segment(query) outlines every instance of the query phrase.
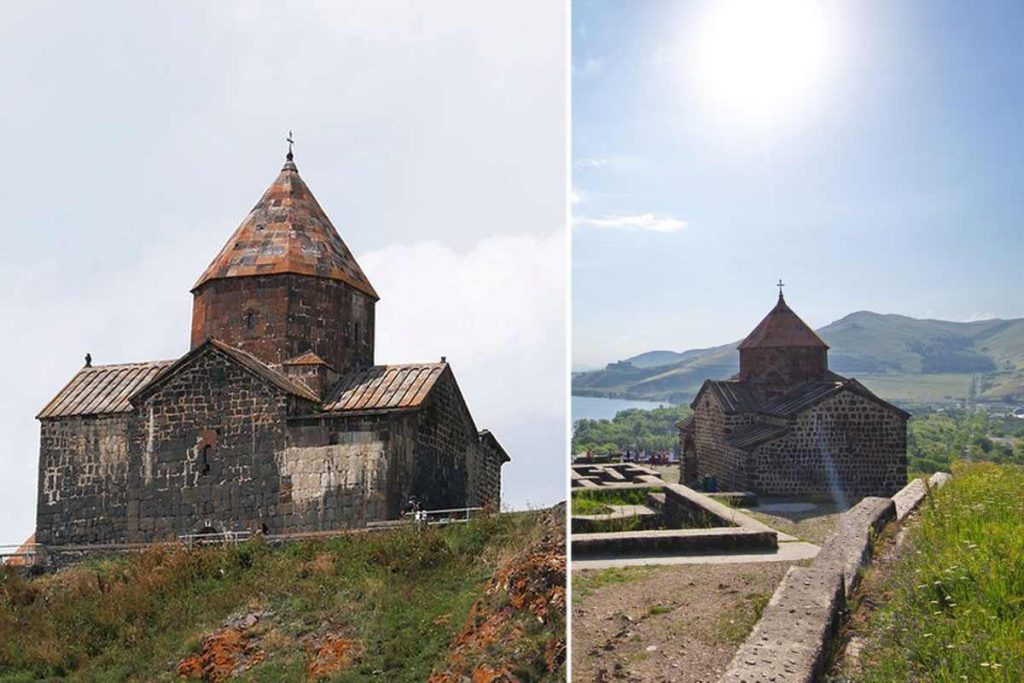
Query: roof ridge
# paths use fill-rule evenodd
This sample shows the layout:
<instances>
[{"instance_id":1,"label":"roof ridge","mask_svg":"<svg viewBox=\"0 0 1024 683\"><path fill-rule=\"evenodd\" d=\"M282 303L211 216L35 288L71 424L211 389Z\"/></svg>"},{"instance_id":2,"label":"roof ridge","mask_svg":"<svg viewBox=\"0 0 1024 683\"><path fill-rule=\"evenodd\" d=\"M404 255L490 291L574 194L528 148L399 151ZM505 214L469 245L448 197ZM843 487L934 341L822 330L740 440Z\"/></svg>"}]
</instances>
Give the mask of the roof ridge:
<instances>
[{"instance_id":1,"label":"roof ridge","mask_svg":"<svg viewBox=\"0 0 1024 683\"><path fill-rule=\"evenodd\" d=\"M790 308L780 293L777 303L749 334L740 343L737 348L741 350L756 348L814 347L829 349L828 345Z\"/></svg>"},{"instance_id":2,"label":"roof ridge","mask_svg":"<svg viewBox=\"0 0 1024 683\"><path fill-rule=\"evenodd\" d=\"M142 361L133 361L121 363L94 364L80 367L80 371L89 370L120 368L138 366L175 363L177 359L162 359L164 360Z\"/></svg>"},{"instance_id":3,"label":"roof ridge","mask_svg":"<svg viewBox=\"0 0 1024 683\"><path fill-rule=\"evenodd\" d=\"M267 189L241 222L193 286L193 292L209 281L218 279L289 273L342 281L376 300L378 295L351 252L310 189L302 179L294 163L288 160Z\"/></svg>"},{"instance_id":4,"label":"roof ridge","mask_svg":"<svg viewBox=\"0 0 1024 683\"><path fill-rule=\"evenodd\" d=\"M297 382L282 372L274 368L251 353L212 337L206 342L220 350L230 354L236 354L242 356L241 360L246 360L256 364L259 369L272 376L264 379L277 380L281 389L290 390L299 395L304 396L315 402L319 402L319 398L303 383ZM255 371L255 368L245 366L251 371Z\"/></svg>"}]
</instances>

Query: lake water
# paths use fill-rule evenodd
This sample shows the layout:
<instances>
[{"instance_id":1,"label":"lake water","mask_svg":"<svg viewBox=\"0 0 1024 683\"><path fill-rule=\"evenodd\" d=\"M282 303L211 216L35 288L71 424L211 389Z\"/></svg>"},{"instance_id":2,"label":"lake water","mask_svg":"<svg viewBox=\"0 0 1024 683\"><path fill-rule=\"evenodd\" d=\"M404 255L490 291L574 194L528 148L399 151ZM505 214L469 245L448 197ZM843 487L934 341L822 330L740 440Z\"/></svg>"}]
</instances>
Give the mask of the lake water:
<instances>
[{"instance_id":1,"label":"lake water","mask_svg":"<svg viewBox=\"0 0 1024 683\"><path fill-rule=\"evenodd\" d=\"M578 396L574 395L571 398L571 409L573 422L582 419L612 419L617 412L633 408L639 408L647 410L673 405L666 402L652 402L610 398Z\"/></svg>"}]
</instances>

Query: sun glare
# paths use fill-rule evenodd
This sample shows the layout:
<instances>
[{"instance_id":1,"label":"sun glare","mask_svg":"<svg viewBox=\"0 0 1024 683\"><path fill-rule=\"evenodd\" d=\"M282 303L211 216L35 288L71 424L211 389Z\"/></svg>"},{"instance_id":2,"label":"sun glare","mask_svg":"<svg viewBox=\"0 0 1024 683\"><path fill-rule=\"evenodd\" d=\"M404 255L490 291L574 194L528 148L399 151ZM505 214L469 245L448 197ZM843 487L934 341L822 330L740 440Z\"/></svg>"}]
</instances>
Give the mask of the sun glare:
<instances>
[{"instance_id":1,"label":"sun glare","mask_svg":"<svg viewBox=\"0 0 1024 683\"><path fill-rule=\"evenodd\" d=\"M821 2L806 0L718 0L710 4L694 26L687 49L687 79L700 96L722 113L764 124L775 123L810 103L828 70L833 38L829 18Z\"/></svg>"}]
</instances>

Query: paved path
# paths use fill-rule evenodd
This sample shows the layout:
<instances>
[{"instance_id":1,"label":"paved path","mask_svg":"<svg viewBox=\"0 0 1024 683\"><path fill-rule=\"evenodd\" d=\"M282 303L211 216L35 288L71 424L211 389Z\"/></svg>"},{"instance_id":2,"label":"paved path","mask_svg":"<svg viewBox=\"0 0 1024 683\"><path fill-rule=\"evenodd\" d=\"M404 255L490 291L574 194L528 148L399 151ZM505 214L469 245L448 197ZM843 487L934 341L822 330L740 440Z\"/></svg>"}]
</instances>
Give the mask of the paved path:
<instances>
[{"instance_id":1,"label":"paved path","mask_svg":"<svg viewBox=\"0 0 1024 683\"><path fill-rule=\"evenodd\" d=\"M584 569L603 569L617 567L652 565L749 563L764 562L794 562L815 557L820 549L817 545L800 541L783 541L784 534L779 533L780 544L777 550L752 553L713 553L691 554L683 556L658 555L652 556L608 557L592 556L585 559L572 559L572 571Z\"/></svg>"}]
</instances>

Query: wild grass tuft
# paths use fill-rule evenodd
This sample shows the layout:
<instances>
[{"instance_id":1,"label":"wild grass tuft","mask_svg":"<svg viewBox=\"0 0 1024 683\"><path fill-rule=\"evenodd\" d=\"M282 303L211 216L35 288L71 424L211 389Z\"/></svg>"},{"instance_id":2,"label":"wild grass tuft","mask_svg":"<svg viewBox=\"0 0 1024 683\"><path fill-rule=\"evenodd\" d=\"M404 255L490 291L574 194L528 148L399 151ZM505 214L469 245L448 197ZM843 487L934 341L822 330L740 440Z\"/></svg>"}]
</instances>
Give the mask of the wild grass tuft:
<instances>
[{"instance_id":1,"label":"wild grass tuft","mask_svg":"<svg viewBox=\"0 0 1024 683\"><path fill-rule=\"evenodd\" d=\"M360 662L344 676L394 681L423 681L466 620L472 604L501 559L516 554L539 532L539 513L492 515L443 529L409 529L297 543L274 549L256 539L241 545L197 548L154 548L132 556L84 563L51 575L26 580L10 569L0 570L0 680L176 680L172 665L197 648L199 641L234 613L256 610L273 611L273 636L264 640L269 659L246 674L252 680L283 680L304 667L302 638L328 627L362 643Z\"/></svg>"},{"instance_id":2,"label":"wild grass tuft","mask_svg":"<svg viewBox=\"0 0 1024 683\"><path fill-rule=\"evenodd\" d=\"M982 680L1008 683L1024 680L1024 467L967 462L954 464L954 477L944 488L931 492L918 525L912 529L906 553L880 582L879 591L887 600L871 616L865 631L869 635L861 656L864 681L933 681L937 683Z\"/></svg>"}]
</instances>

